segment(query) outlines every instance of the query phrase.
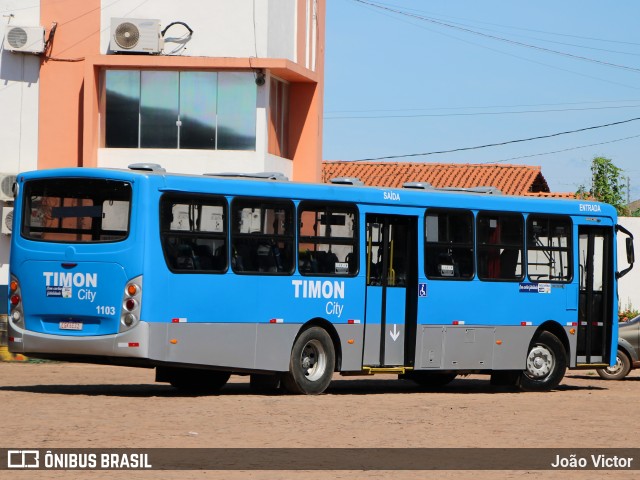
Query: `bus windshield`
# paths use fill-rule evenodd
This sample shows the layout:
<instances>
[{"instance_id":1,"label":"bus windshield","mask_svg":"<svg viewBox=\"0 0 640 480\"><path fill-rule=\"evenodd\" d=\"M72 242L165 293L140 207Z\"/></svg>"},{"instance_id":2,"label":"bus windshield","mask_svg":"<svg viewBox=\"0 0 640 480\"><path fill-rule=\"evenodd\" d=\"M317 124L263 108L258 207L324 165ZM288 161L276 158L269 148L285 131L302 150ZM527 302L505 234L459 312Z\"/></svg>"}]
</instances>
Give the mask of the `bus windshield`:
<instances>
[{"instance_id":1,"label":"bus windshield","mask_svg":"<svg viewBox=\"0 0 640 480\"><path fill-rule=\"evenodd\" d=\"M129 217L132 192L131 185L127 182L101 179L71 178L72 179L33 180L25 184L24 201L24 210L29 213L22 216L21 235L27 239L50 242L83 243L113 242L125 239L129 231Z\"/></svg>"}]
</instances>

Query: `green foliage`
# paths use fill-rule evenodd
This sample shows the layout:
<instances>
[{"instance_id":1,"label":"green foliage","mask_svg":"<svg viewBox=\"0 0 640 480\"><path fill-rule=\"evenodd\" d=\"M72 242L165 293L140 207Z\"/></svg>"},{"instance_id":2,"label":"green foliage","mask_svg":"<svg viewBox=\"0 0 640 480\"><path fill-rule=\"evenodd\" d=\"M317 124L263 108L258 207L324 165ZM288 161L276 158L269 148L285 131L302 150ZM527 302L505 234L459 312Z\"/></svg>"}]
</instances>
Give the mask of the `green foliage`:
<instances>
[{"instance_id":1,"label":"green foliage","mask_svg":"<svg viewBox=\"0 0 640 480\"><path fill-rule=\"evenodd\" d=\"M585 186L581 185L576 193L576 198L593 198L599 201L610 204L615 207L619 215L629 215L625 202L625 194L626 190L625 179L622 174L623 170L615 166L611 160L605 157L595 157L592 162L591 168L592 176L592 182L591 189L587 190Z\"/></svg>"},{"instance_id":2,"label":"green foliage","mask_svg":"<svg viewBox=\"0 0 640 480\"><path fill-rule=\"evenodd\" d=\"M623 309L619 310L618 314L618 318L620 322L624 322L636 317L636 316L640 315L640 311L636 310L630 303Z\"/></svg>"}]
</instances>

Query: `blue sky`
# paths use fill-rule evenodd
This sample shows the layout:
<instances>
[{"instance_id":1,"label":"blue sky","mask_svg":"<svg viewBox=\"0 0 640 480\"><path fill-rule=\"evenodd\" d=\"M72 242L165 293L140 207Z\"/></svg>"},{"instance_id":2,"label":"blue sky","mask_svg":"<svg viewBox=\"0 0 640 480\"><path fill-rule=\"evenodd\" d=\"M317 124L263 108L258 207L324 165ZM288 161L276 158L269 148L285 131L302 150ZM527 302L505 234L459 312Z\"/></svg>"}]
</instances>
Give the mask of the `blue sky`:
<instances>
[{"instance_id":1,"label":"blue sky","mask_svg":"<svg viewBox=\"0 0 640 480\"><path fill-rule=\"evenodd\" d=\"M377 8L355 0L328 0L326 28L324 158L328 160L356 160L451 150L550 135L620 122L626 123L534 140L450 153L392 158L396 161L514 164L539 166L552 191L575 191L582 184L589 186L591 160L596 156L609 157L630 179L632 201L640 197L640 119L640 91L640 1L562 0L511 1L503 0L362 0L385 8Z\"/></svg>"}]
</instances>

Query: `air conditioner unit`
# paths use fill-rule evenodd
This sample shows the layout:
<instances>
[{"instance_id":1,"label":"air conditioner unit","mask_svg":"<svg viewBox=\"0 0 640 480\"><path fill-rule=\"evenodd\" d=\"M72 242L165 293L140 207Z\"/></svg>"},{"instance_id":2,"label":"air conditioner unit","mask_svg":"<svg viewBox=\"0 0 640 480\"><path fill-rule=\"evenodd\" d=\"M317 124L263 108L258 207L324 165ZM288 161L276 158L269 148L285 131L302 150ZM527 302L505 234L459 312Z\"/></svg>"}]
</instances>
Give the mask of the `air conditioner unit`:
<instances>
[{"instance_id":1,"label":"air conditioner unit","mask_svg":"<svg viewBox=\"0 0 640 480\"><path fill-rule=\"evenodd\" d=\"M4 174L0 173L0 201L13 201L14 197L14 185L18 176L11 174Z\"/></svg>"},{"instance_id":2,"label":"air conditioner unit","mask_svg":"<svg viewBox=\"0 0 640 480\"><path fill-rule=\"evenodd\" d=\"M163 47L163 40L161 35L160 20L156 19L141 19L119 18L111 18L111 25L110 49L112 52L141 53L156 54L160 53Z\"/></svg>"},{"instance_id":3,"label":"air conditioner unit","mask_svg":"<svg viewBox=\"0 0 640 480\"><path fill-rule=\"evenodd\" d=\"M45 41L44 37L45 31L43 27L39 26L23 26L7 25L3 44L3 48L8 51L17 52L38 54L44 52Z\"/></svg>"},{"instance_id":4,"label":"air conditioner unit","mask_svg":"<svg viewBox=\"0 0 640 480\"><path fill-rule=\"evenodd\" d=\"M0 233L7 235L11 235L12 231L13 221L13 207L4 206L2 209L2 223L0 227Z\"/></svg>"}]
</instances>

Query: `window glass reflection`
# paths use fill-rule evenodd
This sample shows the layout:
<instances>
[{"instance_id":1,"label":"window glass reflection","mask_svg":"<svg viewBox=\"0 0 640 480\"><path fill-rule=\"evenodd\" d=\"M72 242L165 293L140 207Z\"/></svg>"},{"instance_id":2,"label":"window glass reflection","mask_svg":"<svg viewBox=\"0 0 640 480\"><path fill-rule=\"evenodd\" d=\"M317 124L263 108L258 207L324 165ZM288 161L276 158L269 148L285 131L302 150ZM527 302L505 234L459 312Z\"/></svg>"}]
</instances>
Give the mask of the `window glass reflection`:
<instances>
[{"instance_id":1,"label":"window glass reflection","mask_svg":"<svg viewBox=\"0 0 640 480\"><path fill-rule=\"evenodd\" d=\"M218 135L217 150L254 150L256 138L256 88L253 73L229 72L219 72L218 77Z\"/></svg>"},{"instance_id":2,"label":"window glass reflection","mask_svg":"<svg viewBox=\"0 0 640 480\"><path fill-rule=\"evenodd\" d=\"M106 74L106 121L105 146L111 148L138 148L138 130L140 95L140 72L131 70L108 70Z\"/></svg>"},{"instance_id":3,"label":"window glass reflection","mask_svg":"<svg viewBox=\"0 0 640 480\"><path fill-rule=\"evenodd\" d=\"M245 72L161 71L107 70L105 74L106 94L105 114L106 118L105 146L109 148L162 148L248 150L255 150L256 134L256 111L257 91L253 73Z\"/></svg>"},{"instance_id":4,"label":"window glass reflection","mask_svg":"<svg viewBox=\"0 0 640 480\"><path fill-rule=\"evenodd\" d=\"M180 118L181 122L180 133L180 148L197 149L215 149L216 143L216 112L217 72L180 72Z\"/></svg>"},{"instance_id":5,"label":"window glass reflection","mask_svg":"<svg viewBox=\"0 0 640 480\"><path fill-rule=\"evenodd\" d=\"M140 134L140 147L145 148L177 148L178 130L177 124L179 111L178 94L178 72L156 71L141 71L141 88L140 119L141 123Z\"/></svg>"}]
</instances>

